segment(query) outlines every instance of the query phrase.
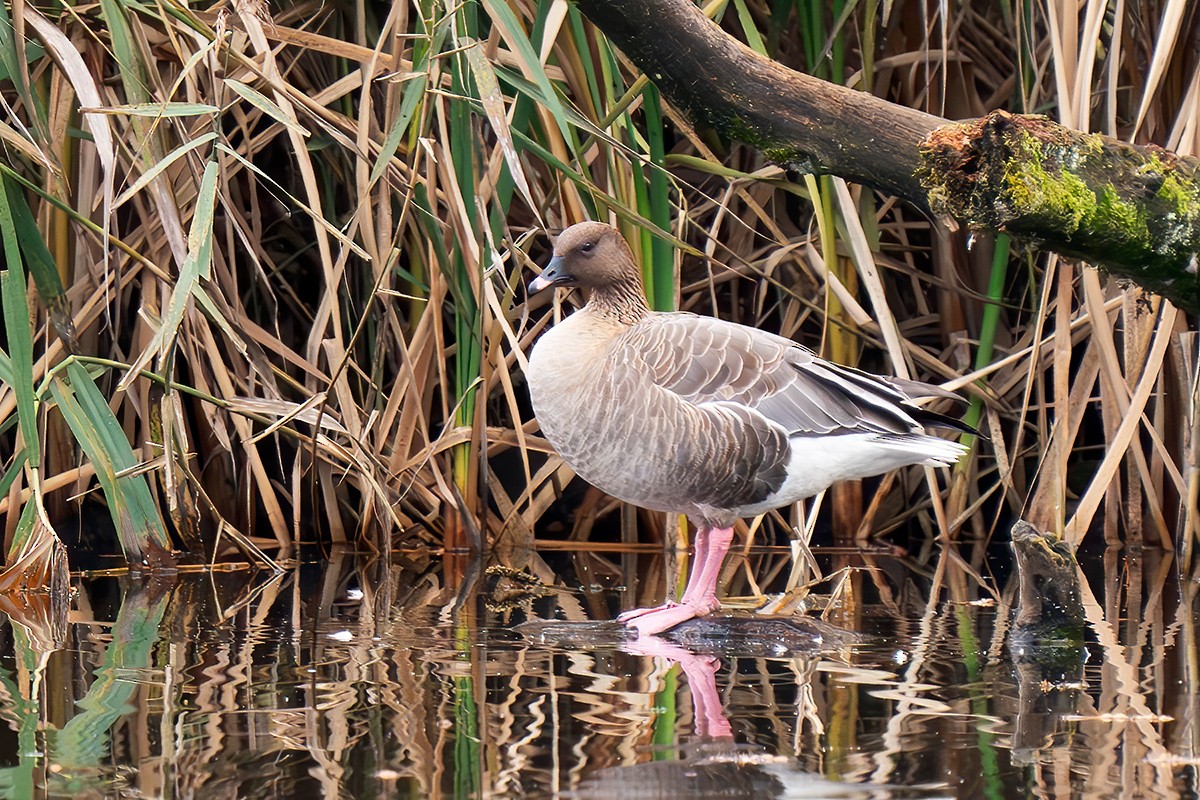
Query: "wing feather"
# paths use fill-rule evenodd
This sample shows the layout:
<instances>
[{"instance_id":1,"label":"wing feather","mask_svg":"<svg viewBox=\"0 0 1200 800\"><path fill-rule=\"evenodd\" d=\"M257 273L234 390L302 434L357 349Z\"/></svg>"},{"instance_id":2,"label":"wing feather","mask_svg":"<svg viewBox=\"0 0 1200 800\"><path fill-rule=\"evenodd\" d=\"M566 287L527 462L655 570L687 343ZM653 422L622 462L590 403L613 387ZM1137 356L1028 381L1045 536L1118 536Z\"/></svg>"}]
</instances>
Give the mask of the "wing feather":
<instances>
[{"instance_id":1,"label":"wing feather","mask_svg":"<svg viewBox=\"0 0 1200 800\"><path fill-rule=\"evenodd\" d=\"M809 435L864 432L904 434L923 429L915 416L921 410L908 403L914 398L949 395L942 389L914 381L884 378L820 359L807 349L787 339L757 329L712 318L683 313L649 315L613 342L613 361L644 372L653 383L694 404L722 403L740 405L758 412L793 435Z\"/></svg>"}]
</instances>

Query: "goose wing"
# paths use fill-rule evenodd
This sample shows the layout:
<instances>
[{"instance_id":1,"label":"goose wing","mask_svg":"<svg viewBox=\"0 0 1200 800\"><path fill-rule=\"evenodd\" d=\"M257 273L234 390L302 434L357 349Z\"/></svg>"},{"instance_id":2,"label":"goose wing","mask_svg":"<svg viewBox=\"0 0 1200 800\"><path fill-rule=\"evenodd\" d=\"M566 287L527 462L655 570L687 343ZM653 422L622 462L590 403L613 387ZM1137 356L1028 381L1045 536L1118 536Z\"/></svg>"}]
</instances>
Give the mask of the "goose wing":
<instances>
[{"instance_id":1,"label":"goose wing","mask_svg":"<svg viewBox=\"0 0 1200 800\"><path fill-rule=\"evenodd\" d=\"M745 406L784 428L791 435L814 435L860 432L864 433L905 434L921 430L923 423L956 426L953 421L908 403L917 397L955 396L936 387L912 381L885 378L823 360L805 348L785 338L753 328L709 317L679 313L649 315L613 342L615 361L643 373L651 382L694 404L727 403Z\"/></svg>"}]
</instances>

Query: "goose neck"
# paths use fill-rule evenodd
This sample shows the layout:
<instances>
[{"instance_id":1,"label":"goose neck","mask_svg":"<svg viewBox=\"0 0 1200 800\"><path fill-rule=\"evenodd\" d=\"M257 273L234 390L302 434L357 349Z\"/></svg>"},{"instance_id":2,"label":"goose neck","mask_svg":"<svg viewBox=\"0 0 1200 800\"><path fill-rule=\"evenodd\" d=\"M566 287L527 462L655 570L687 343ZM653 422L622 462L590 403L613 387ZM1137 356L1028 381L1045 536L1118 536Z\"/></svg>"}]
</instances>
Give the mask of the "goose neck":
<instances>
[{"instance_id":1,"label":"goose neck","mask_svg":"<svg viewBox=\"0 0 1200 800\"><path fill-rule=\"evenodd\" d=\"M600 316L616 320L626 324L633 324L651 313L640 284L636 282L627 282L594 289L591 293L587 306L592 312Z\"/></svg>"}]
</instances>

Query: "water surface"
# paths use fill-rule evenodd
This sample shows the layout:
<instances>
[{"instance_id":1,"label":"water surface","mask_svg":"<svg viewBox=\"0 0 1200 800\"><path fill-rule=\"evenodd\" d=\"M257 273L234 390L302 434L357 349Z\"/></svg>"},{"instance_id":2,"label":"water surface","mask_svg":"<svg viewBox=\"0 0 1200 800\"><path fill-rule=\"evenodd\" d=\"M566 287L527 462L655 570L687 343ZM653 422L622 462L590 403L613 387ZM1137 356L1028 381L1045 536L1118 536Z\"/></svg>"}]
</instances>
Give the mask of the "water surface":
<instances>
[{"instance_id":1,"label":"water surface","mask_svg":"<svg viewBox=\"0 0 1200 800\"><path fill-rule=\"evenodd\" d=\"M528 554L515 572L472 561L396 554L389 563L347 553L277 575L248 569L184 572L173 580L148 581L127 576L79 577L66 619L38 597L8 607L0 638L0 795L7 797L236 798L505 797L639 798L762 797L934 798L1194 796L1197 732L1195 582L1178 580L1173 562L1152 551L1126 562L1114 553L1088 564L1086 643L1041 657L1009 647L1011 588L960 552L931 552L925 563L878 558L857 563L814 637L778 643L767 629L749 640L717 639L702 643L636 642L589 623L631 603L630 592L654 573L657 555ZM571 623L533 630L517 626L538 617Z\"/></svg>"}]
</instances>

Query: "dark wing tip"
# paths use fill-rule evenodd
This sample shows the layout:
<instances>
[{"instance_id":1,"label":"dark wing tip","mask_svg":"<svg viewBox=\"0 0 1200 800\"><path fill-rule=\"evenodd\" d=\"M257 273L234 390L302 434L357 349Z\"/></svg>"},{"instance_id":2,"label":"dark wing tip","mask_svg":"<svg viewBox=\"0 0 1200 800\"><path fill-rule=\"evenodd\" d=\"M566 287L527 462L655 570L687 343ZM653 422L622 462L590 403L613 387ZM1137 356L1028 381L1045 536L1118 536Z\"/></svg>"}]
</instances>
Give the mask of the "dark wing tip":
<instances>
[{"instance_id":1,"label":"dark wing tip","mask_svg":"<svg viewBox=\"0 0 1200 800\"><path fill-rule=\"evenodd\" d=\"M953 417L920 407L905 405L911 417L922 425L931 427L956 430L960 432L976 436L985 441L990 442L990 438L972 426Z\"/></svg>"},{"instance_id":2,"label":"dark wing tip","mask_svg":"<svg viewBox=\"0 0 1200 800\"><path fill-rule=\"evenodd\" d=\"M910 400L918 400L939 398L952 400L960 404L964 404L968 401L962 395L933 384L920 381L905 379L893 376L874 376L879 380L888 384L902 393Z\"/></svg>"}]
</instances>

